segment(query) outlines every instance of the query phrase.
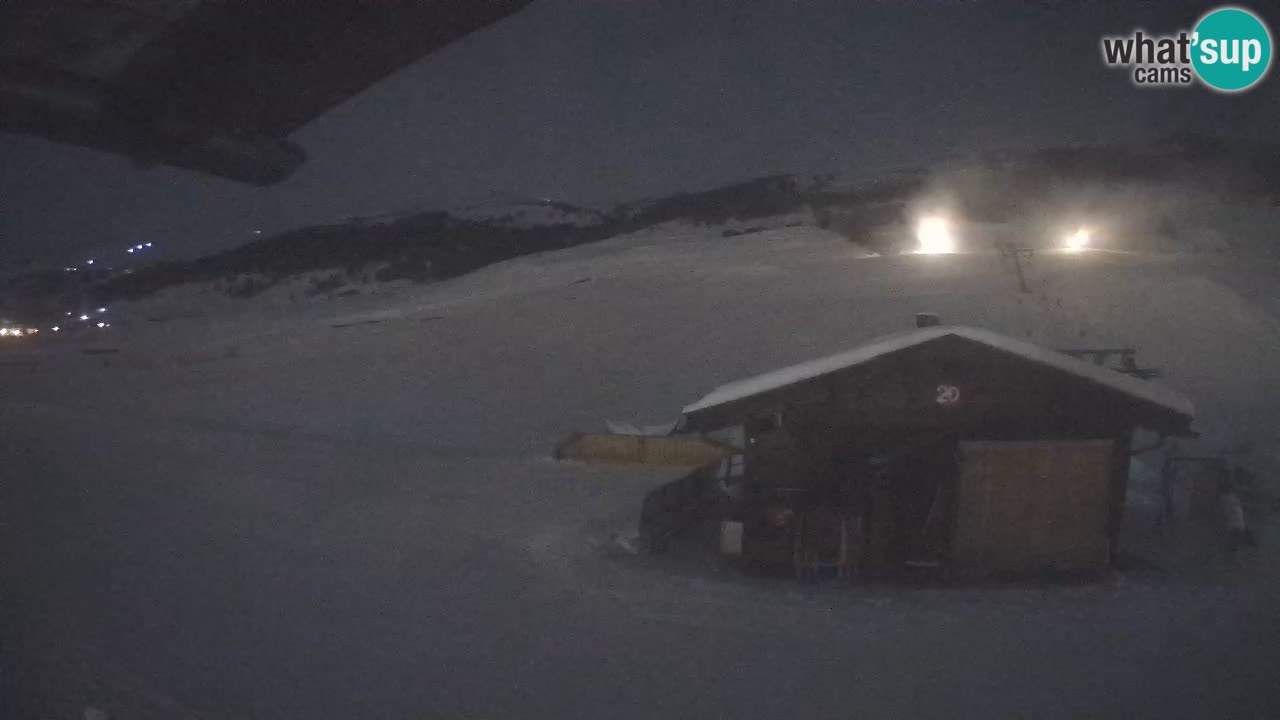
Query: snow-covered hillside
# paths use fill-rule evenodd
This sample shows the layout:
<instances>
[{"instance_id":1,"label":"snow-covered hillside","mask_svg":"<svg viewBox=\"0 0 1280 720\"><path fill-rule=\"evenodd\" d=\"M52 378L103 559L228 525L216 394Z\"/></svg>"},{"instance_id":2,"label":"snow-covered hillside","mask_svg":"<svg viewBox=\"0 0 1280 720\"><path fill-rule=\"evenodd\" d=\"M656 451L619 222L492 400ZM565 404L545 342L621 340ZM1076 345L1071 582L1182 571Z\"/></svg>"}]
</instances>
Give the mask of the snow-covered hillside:
<instances>
[{"instance_id":1,"label":"snow-covered hillside","mask_svg":"<svg viewBox=\"0 0 1280 720\"><path fill-rule=\"evenodd\" d=\"M467 207L452 214L464 219L491 224L499 227L528 228L552 226L586 227L602 223L605 219L604 214L598 211L548 199L518 202L496 203L486 203Z\"/></svg>"},{"instance_id":2,"label":"snow-covered hillside","mask_svg":"<svg viewBox=\"0 0 1280 720\"><path fill-rule=\"evenodd\" d=\"M148 299L113 306L118 331L101 337L122 349L110 372L56 380L85 385L74 393L79 403L99 393L124 393L126 403L174 403L174 394L146 390L171 380L180 398L191 385L220 388L213 395L187 398L176 407L320 430L410 428L429 437L466 436L465 415L502 437L465 439L531 451L566 430L598 428L605 417L665 420L690 399L725 381L845 348L906 326L916 311L938 311L946 321L984 327L1055 347L1136 346L1141 363L1164 369L1166 382L1196 399L1207 444L1251 441L1265 448L1280 442L1269 415L1280 374L1279 304L1267 293L1271 269L1253 259L1220 254L1043 253L1029 261L1030 295L1019 292L1012 270L993 254L873 257L842 237L784 218L743 227L667 225L571 249L506 261L460 278L431 285L356 283L350 296L308 295L306 278L246 300L227 299L211 288L175 288ZM207 363L197 371L173 365L179 355L221 357L234 345L234 360ZM35 377L23 393L45 398L50 391ZM512 405L525 409L516 415L498 410ZM319 395L297 385L330 388ZM81 362L70 352L61 362Z\"/></svg>"}]
</instances>

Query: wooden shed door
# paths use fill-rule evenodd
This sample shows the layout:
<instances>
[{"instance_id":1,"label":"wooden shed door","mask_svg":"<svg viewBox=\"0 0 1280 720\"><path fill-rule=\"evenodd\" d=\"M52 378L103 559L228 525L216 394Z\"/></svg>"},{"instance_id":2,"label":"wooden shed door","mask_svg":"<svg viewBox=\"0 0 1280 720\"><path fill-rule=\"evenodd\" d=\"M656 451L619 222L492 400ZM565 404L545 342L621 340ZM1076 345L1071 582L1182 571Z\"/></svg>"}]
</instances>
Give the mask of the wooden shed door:
<instances>
[{"instance_id":1,"label":"wooden shed door","mask_svg":"<svg viewBox=\"0 0 1280 720\"><path fill-rule=\"evenodd\" d=\"M1110 497L1109 479L1114 445L1111 440L1046 442L961 442L952 557L956 569L965 574L1012 574L1041 571L1060 572L1104 572L1109 556L1108 524Z\"/></svg>"}]
</instances>

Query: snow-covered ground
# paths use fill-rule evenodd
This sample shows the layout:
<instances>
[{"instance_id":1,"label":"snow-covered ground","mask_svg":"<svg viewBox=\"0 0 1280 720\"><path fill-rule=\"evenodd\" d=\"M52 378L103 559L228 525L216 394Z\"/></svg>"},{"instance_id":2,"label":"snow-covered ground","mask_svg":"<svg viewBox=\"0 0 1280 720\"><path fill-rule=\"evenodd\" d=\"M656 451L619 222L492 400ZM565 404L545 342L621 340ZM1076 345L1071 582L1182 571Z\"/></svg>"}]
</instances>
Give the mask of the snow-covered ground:
<instances>
[{"instance_id":1,"label":"snow-covered ground","mask_svg":"<svg viewBox=\"0 0 1280 720\"><path fill-rule=\"evenodd\" d=\"M834 233L776 222L756 232L670 225L571 249L511 260L444 283L385 287L380 293L300 302L254 298L214 310L182 293L113 306L114 330L94 340L60 339L0 357L5 593L11 593L20 685L47 686L84 703L145 708L157 717L780 717L1276 717L1280 699L1271 671L1280 656L1279 573L1267 548L1243 570L1203 583L1139 574L1097 586L936 589L797 587L720 572L694 575L616 551L609 538L633 518L643 492L670 472L556 464L546 458L555 439L572 430L603 430L605 417L654 425L726 381L845 349L908 326L918 310L1054 347L1130 346L1196 403L1203 439L1185 449L1209 452L1248 441L1247 461L1265 474L1280 466L1280 329L1271 262L1227 253L1037 255L1028 267L1029 295L993 255L871 257ZM86 345L119 352L84 355Z\"/></svg>"}]
</instances>

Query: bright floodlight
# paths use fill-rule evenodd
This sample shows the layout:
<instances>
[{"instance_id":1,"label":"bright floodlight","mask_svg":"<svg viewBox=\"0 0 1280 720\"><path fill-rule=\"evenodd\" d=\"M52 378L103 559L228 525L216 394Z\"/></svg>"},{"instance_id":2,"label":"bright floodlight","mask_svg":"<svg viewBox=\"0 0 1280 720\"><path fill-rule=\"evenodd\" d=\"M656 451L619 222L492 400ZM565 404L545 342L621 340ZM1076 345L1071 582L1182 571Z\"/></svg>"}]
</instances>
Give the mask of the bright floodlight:
<instances>
[{"instance_id":1,"label":"bright floodlight","mask_svg":"<svg viewBox=\"0 0 1280 720\"><path fill-rule=\"evenodd\" d=\"M127 249L128 254L129 253L133 253L135 252L135 248L131 248L133 247Z\"/></svg>"},{"instance_id":2,"label":"bright floodlight","mask_svg":"<svg viewBox=\"0 0 1280 720\"><path fill-rule=\"evenodd\" d=\"M1066 238L1064 246L1067 251L1074 252L1078 252L1085 249L1089 246L1091 239L1091 232L1086 228L1080 228Z\"/></svg>"},{"instance_id":3,"label":"bright floodlight","mask_svg":"<svg viewBox=\"0 0 1280 720\"><path fill-rule=\"evenodd\" d=\"M10 333L8 328L0 328L0 336L6 336Z\"/></svg>"},{"instance_id":4,"label":"bright floodlight","mask_svg":"<svg viewBox=\"0 0 1280 720\"><path fill-rule=\"evenodd\" d=\"M147 247L151 247L152 245L151 241L150 242L145 243L146 248Z\"/></svg>"},{"instance_id":5,"label":"bright floodlight","mask_svg":"<svg viewBox=\"0 0 1280 720\"><path fill-rule=\"evenodd\" d=\"M86 321L89 320L89 316L87 314L83 314L78 318L82 321Z\"/></svg>"},{"instance_id":6,"label":"bright floodlight","mask_svg":"<svg viewBox=\"0 0 1280 720\"><path fill-rule=\"evenodd\" d=\"M60 331L60 327L55 325L56 326L52 326L51 329L53 332L57 332Z\"/></svg>"},{"instance_id":7,"label":"bright floodlight","mask_svg":"<svg viewBox=\"0 0 1280 720\"><path fill-rule=\"evenodd\" d=\"M90 265L94 264L94 260L92 259L90 259L86 261L86 264Z\"/></svg>"},{"instance_id":8,"label":"bright floodlight","mask_svg":"<svg viewBox=\"0 0 1280 720\"><path fill-rule=\"evenodd\" d=\"M933 216L921 219L917 225L916 232L918 243L917 252L923 254L943 254L955 252L955 243L950 224L945 218Z\"/></svg>"},{"instance_id":9,"label":"bright floodlight","mask_svg":"<svg viewBox=\"0 0 1280 720\"><path fill-rule=\"evenodd\" d=\"M98 328L104 328L106 324L103 322L98 322L97 325Z\"/></svg>"},{"instance_id":10,"label":"bright floodlight","mask_svg":"<svg viewBox=\"0 0 1280 720\"><path fill-rule=\"evenodd\" d=\"M100 307L96 309L98 313L102 313L106 312L107 307Z\"/></svg>"}]
</instances>

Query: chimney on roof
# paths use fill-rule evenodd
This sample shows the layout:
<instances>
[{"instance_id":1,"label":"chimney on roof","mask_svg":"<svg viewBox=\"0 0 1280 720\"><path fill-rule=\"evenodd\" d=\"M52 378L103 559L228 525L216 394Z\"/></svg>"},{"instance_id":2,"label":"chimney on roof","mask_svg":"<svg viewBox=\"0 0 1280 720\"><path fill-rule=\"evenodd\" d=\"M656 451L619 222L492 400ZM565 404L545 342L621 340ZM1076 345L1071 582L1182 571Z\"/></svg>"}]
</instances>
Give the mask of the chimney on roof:
<instances>
[{"instance_id":1,"label":"chimney on roof","mask_svg":"<svg viewBox=\"0 0 1280 720\"><path fill-rule=\"evenodd\" d=\"M917 328L924 328L928 327L939 326L941 322L939 315L935 313L922 312L915 315L915 323Z\"/></svg>"}]
</instances>

